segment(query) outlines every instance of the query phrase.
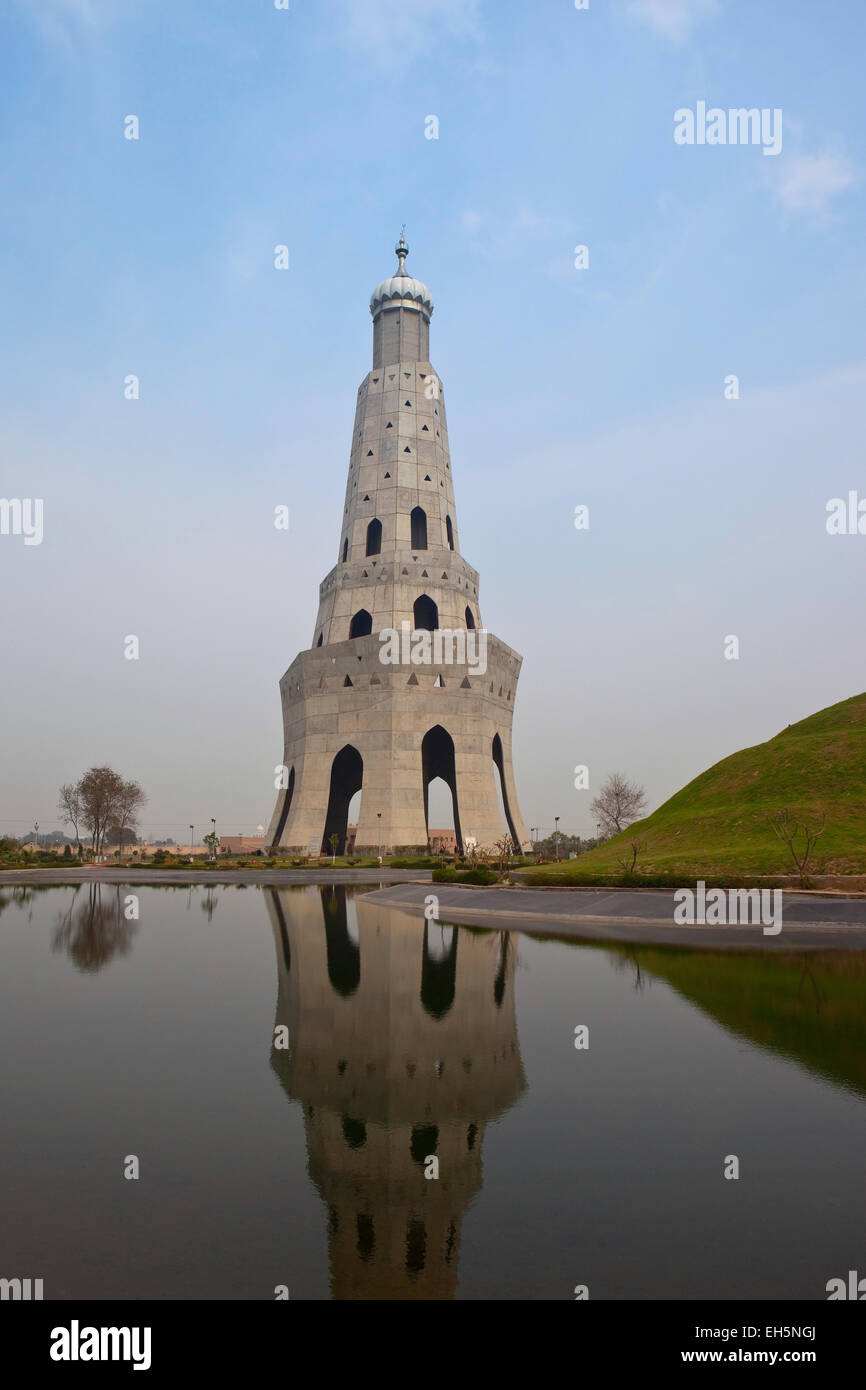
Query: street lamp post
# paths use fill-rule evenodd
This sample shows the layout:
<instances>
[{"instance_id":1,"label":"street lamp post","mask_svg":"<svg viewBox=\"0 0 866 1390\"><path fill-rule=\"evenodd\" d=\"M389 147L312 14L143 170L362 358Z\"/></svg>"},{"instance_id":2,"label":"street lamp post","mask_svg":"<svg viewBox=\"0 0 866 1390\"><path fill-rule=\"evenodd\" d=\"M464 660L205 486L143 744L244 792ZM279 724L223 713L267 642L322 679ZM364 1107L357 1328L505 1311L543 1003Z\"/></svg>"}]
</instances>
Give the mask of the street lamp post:
<instances>
[{"instance_id":1,"label":"street lamp post","mask_svg":"<svg viewBox=\"0 0 866 1390\"><path fill-rule=\"evenodd\" d=\"M194 825L190 824L190 848L191 854L194 847Z\"/></svg>"},{"instance_id":2,"label":"street lamp post","mask_svg":"<svg viewBox=\"0 0 866 1390\"><path fill-rule=\"evenodd\" d=\"M559 850L559 838L558 825L560 817L556 815L555 820L556 855L556 859L558 863L560 857Z\"/></svg>"},{"instance_id":3,"label":"street lamp post","mask_svg":"<svg viewBox=\"0 0 866 1390\"><path fill-rule=\"evenodd\" d=\"M378 862L381 867L382 861L382 847L381 826L382 812L377 812L378 832Z\"/></svg>"},{"instance_id":4,"label":"street lamp post","mask_svg":"<svg viewBox=\"0 0 866 1390\"><path fill-rule=\"evenodd\" d=\"M212 832L213 838L211 844L212 856L215 861L217 857L217 847L215 825L215 818L211 818Z\"/></svg>"}]
</instances>

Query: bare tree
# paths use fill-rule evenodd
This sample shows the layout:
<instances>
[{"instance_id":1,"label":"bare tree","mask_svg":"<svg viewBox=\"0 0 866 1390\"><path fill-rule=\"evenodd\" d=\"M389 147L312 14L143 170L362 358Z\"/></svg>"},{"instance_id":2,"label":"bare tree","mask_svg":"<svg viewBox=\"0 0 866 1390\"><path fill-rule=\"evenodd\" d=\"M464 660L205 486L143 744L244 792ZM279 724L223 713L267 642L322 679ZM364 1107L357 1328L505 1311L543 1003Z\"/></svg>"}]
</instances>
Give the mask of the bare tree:
<instances>
[{"instance_id":1,"label":"bare tree","mask_svg":"<svg viewBox=\"0 0 866 1390\"><path fill-rule=\"evenodd\" d=\"M631 839L629 846L631 853L631 857L630 861L627 857L617 859L625 874L633 874L635 871L635 867L638 855L646 850L647 846L646 842L640 842L636 839Z\"/></svg>"},{"instance_id":2,"label":"bare tree","mask_svg":"<svg viewBox=\"0 0 866 1390\"><path fill-rule=\"evenodd\" d=\"M606 834L612 836L621 832L641 816L646 804L646 795L644 789L636 783L632 783L619 773L614 773L608 778L591 804L591 810L595 819L602 824Z\"/></svg>"},{"instance_id":3,"label":"bare tree","mask_svg":"<svg viewBox=\"0 0 866 1390\"><path fill-rule=\"evenodd\" d=\"M63 784L59 790L58 810L64 824L71 824L75 835L77 851L80 858L82 852L82 848L79 836L79 825L83 818L81 798L78 784Z\"/></svg>"},{"instance_id":4,"label":"bare tree","mask_svg":"<svg viewBox=\"0 0 866 1390\"><path fill-rule=\"evenodd\" d=\"M139 812L146 802L146 797L140 785L132 780L124 780L117 799L115 824L118 834L118 850L122 854L124 831L137 826Z\"/></svg>"},{"instance_id":5,"label":"bare tree","mask_svg":"<svg viewBox=\"0 0 866 1390\"><path fill-rule=\"evenodd\" d=\"M499 881L503 881L507 878L510 865L510 859L515 850L514 844L510 837L506 836L495 842L493 847L493 851L498 861L498 875Z\"/></svg>"},{"instance_id":6,"label":"bare tree","mask_svg":"<svg viewBox=\"0 0 866 1390\"><path fill-rule=\"evenodd\" d=\"M83 776L78 784L77 790L81 801L81 816L83 824L90 830L95 856L99 855L109 824L118 820L118 810L124 787L124 780L108 766L90 768Z\"/></svg>"},{"instance_id":7,"label":"bare tree","mask_svg":"<svg viewBox=\"0 0 866 1390\"><path fill-rule=\"evenodd\" d=\"M794 816L789 808L782 808L775 812L769 813L767 818L772 829L777 836L788 849L796 866L801 885L806 884L808 867L817 839L822 835L826 827L826 812L822 811L814 817L803 816L801 820Z\"/></svg>"}]
</instances>

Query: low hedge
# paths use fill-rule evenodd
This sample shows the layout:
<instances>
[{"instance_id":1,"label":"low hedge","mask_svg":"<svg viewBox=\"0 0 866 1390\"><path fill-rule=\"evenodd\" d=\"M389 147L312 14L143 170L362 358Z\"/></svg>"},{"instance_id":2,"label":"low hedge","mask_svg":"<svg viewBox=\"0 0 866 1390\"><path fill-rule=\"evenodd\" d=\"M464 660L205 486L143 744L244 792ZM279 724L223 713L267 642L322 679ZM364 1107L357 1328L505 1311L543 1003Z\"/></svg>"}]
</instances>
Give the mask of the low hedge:
<instances>
[{"instance_id":1,"label":"low hedge","mask_svg":"<svg viewBox=\"0 0 866 1390\"><path fill-rule=\"evenodd\" d=\"M448 868L442 868L434 869L432 875L433 882L446 883L464 883L488 886L497 883L497 874L489 869L480 866L466 870L459 870Z\"/></svg>"}]
</instances>

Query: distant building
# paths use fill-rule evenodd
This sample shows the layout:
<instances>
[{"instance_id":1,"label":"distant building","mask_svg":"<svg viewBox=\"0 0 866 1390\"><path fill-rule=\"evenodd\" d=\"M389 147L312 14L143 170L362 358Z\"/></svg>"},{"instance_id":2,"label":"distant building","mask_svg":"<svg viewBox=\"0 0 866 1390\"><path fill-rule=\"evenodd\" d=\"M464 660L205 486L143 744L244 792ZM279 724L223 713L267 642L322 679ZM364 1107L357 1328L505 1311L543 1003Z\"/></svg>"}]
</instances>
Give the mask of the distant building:
<instances>
[{"instance_id":1,"label":"distant building","mask_svg":"<svg viewBox=\"0 0 866 1390\"><path fill-rule=\"evenodd\" d=\"M457 843L456 832L452 829L430 829L428 833L428 849L433 854L455 854L457 850Z\"/></svg>"},{"instance_id":2,"label":"distant building","mask_svg":"<svg viewBox=\"0 0 866 1390\"><path fill-rule=\"evenodd\" d=\"M220 854L251 854L264 849L265 841L263 836L220 836L219 850Z\"/></svg>"}]
</instances>

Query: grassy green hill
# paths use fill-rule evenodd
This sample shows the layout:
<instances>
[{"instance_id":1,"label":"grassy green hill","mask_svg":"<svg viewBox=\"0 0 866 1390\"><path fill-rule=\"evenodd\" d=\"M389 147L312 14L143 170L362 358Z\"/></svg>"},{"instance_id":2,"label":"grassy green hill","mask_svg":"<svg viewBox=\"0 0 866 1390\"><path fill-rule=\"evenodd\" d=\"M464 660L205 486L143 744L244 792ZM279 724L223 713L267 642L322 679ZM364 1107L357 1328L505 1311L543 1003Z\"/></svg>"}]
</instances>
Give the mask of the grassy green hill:
<instances>
[{"instance_id":1,"label":"grassy green hill","mask_svg":"<svg viewBox=\"0 0 866 1390\"><path fill-rule=\"evenodd\" d=\"M565 864L543 866L546 873L578 881L591 875L622 872L618 861L628 854L632 838L647 844L637 861L637 871L685 877L791 873L795 869L789 853L768 824L768 813L788 807L794 814L813 816L827 812L826 829L817 843L814 873L843 874L866 872L866 692L821 711L783 730L768 742L735 753L701 774L649 816L600 848Z\"/></svg>"}]
</instances>

